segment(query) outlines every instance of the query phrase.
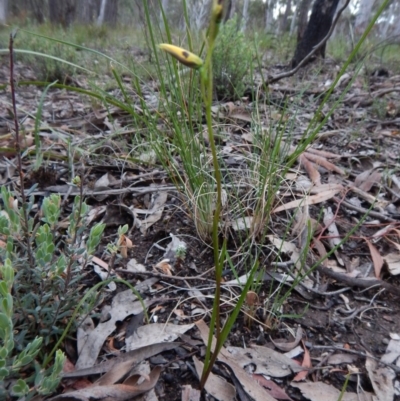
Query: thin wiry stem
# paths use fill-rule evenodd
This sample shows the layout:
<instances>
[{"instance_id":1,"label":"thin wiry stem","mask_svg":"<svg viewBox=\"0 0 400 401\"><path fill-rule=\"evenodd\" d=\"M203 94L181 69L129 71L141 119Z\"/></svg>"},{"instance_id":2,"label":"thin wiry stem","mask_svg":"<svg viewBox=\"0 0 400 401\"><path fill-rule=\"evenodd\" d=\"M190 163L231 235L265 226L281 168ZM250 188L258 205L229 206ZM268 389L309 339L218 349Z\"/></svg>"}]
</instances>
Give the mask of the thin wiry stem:
<instances>
[{"instance_id":1,"label":"thin wiry stem","mask_svg":"<svg viewBox=\"0 0 400 401\"><path fill-rule=\"evenodd\" d=\"M15 135L15 146L17 159L17 163L20 181L20 187L22 210L23 215L22 218L23 222L21 225L24 232L29 263L32 270L34 267L34 259L31 244L31 240L29 232L29 228L27 208L24 185L24 175L22 169L22 162L18 119L17 112L15 93L14 64L14 38L16 34L15 32L10 34L9 45L10 76L10 85L12 101Z\"/></svg>"}]
</instances>

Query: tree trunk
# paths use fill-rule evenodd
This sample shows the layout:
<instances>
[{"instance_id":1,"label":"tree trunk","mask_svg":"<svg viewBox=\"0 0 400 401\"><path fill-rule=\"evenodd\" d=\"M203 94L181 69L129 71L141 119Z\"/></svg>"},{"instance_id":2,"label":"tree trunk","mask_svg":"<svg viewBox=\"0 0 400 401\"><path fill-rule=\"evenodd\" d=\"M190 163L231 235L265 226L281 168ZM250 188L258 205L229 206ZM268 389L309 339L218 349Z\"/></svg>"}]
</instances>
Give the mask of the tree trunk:
<instances>
[{"instance_id":1,"label":"tree trunk","mask_svg":"<svg viewBox=\"0 0 400 401\"><path fill-rule=\"evenodd\" d=\"M307 25L308 18L308 14L311 4L311 0L301 0L301 2L299 6L297 14L298 14L298 23L297 40L298 44L301 41L304 35Z\"/></svg>"},{"instance_id":2,"label":"tree trunk","mask_svg":"<svg viewBox=\"0 0 400 401\"><path fill-rule=\"evenodd\" d=\"M371 18L372 10L375 0L363 0L362 5L359 10L356 16L355 21L355 27L354 25L355 34L359 36L363 33Z\"/></svg>"},{"instance_id":3,"label":"tree trunk","mask_svg":"<svg viewBox=\"0 0 400 401\"><path fill-rule=\"evenodd\" d=\"M49 0L48 4L49 6L49 16L51 24L61 24L65 28L71 25L74 20L75 16L75 11L76 7L75 0Z\"/></svg>"},{"instance_id":4,"label":"tree trunk","mask_svg":"<svg viewBox=\"0 0 400 401\"><path fill-rule=\"evenodd\" d=\"M268 32L272 31L273 15L273 11L275 4L275 0L267 0L265 3L265 31Z\"/></svg>"},{"instance_id":5,"label":"tree trunk","mask_svg":"<svg viewBox=\"0 0 400 401\"><path fill-rule=\"evenodd\" d=\"M102 0L101 2L100 9L96 23L96 25L100 26L103 25L105 17L105 13L107 2L107 0Z\"/></svg>"},{"instance_id":6,"label":"tree trunk","mask_svg":"<svg viewBox=\"0 0 400 401\"><path fill-rule=\"evenodd\" d=\"M110 27L115 28L118 22L118 0L113 0L107 2L105 13L105 23L110 26Z\"/></svg>"},{"instance_id":7,"label":"tree trunk","mask_svg":"<svg viewBox=\"0 0 400 401\"><path fill-rule=\"evenodd\" d=\"M8 1L6 0L0 0L0 24L4 24L6 23L8 7Z\"/></svg>"},{"instance_id":8,"label":"tree trunk","mask_svg":"<svg viewBox=\"0 0 400 401\"><path fill-rule=\"evenodd\" d=\"M395 42L393 43L399 43L400 41L400 22L397 18L397 23L395 23L393 29L391 33L391 40ZM392 15L400 15L400 5L398 1L397 3L393 4L392 3L392 8L394 8ZM382 38L385 39L386 39L386 35ZM386 33L387 35L387 30Z\"/></svg>"},{"instance_id":9,"label":"tree trunk","mask_svg":"<svg viewBox=\"0 0 400 401\"><path fill-rule=\"evenodd\" d=\"M34 17L36 21L40 24L44 23L45 16L43 10L43 1L41 0L30 0L30 7L32 11Z\"/></svg>"},{"instance_id":10,"label":"tree trunk","mask_svg":"<svg viewBox=\"0 0 400 401\"><path fill-rule=\"evenodd\" d=\"M237 0L231 0L227 1L227 4L224 17L224 23L225 23L235 15L236 11L236 6Z\"/></svg>"},{"instance_id":11,"label":"tree trunk","mask_svg":"<svg viewBox=\"0 0 400 401\"><path fill-rule=\"evenodd\" d=\"M77 19L79 23L86 24L90 24L94 22L95 16L96 14L97 16L97 6L95 1L93 0L77 0Z\"/></svg>"},{"instance_id":12,"label":"tree trunk","mask_svg":"<svg viewBox=\"0 0 400 401\"><path fill-rule=\"evenodd\" d=\"M248 8L249 10L249 0L244 0L243 4L242 21L241 26L241 30L244 31L246 30L247 23L249 15Z\"/></svg>"},{"instance_id":13,"label":"tree trunk","mask_svg":"<svg viewBox=\"0 0 400 401\"><path fill-rule=\"evenodd\" d=\"M330 29L339 0L316 0L313 6L311 16L306 28L304 35L300 42L298 42L294 56L291 64L294 69L297 65L302 61L306 55L310 53L315 46L326 36ZM317 51L314 58L318 56L325 57L325 53L326 43Z\"/></svg>"},{"instance_id":14,"label":"tree trunk","mask_svg":"<svg viewBox=\"0 0 400 401\"><path fill-rule=\"evenodd\" d=\"M281 20L280 27L280 31L281 33L285 33L287 31L288 23L288 18L291 12L291 8L292 2L291 0L287 0L285 12Z\"/></svg>"},{"instance_id":15,"label":"tree trunk","mask_svg":"<svg viewBox=\"0 0 400 401\"><path fill-rule=\"evenodd\" d=\"M292 37L294 33L295 28L298 16L298 12L299 6L298 4L295 4L295 11L294 11L290 25L290 29L289 33L290 37Z\"/></svg>"},{"instance_id":16,"label":"tree trunk","mask_svg":"<svg viewBox=\"0 0 400 401\"><path fill-rule=\"evenodd\" d=\"M192 0L187 2L188 13L189 17L190 26L197 32L202 29L205 24L205 22L209 16L210 4L210 0Z\"/></svg>"}]
</instances>

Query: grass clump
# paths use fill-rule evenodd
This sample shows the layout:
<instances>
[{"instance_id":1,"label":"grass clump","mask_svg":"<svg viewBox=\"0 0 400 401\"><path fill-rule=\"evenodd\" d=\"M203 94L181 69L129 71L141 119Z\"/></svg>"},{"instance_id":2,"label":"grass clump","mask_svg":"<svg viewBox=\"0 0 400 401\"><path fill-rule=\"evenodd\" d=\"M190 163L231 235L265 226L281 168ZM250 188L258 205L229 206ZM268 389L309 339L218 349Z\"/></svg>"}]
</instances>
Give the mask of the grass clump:
<instances>
[{"instance_id":1,"label":"grass clump","mask_svg":"<svg viewBox=\"0 0 400 401\"><path fill-rule=\"evenodd\" d=\"M50 43L46 39L38 37L31 37L27 39L29 47L29 51L20 54L19 58L22 63L33 66L38 79L43 81L52 82L57 80L60 82L65 82L66 78L74 75L77 69L72 64L76 63L79 60L80 56L75 49L66 47L54 42ZM19 47L28 44L23 42L25 35L20 39L16 39L16 46ZM68 60L69 64L64 63L63 60ZM43 54L48 57L38 57Z\"/></svg>"},{"instance_id":2,"label":"grass clump","mask_svg":"<svg viewBox=\"0 0 400 401\"><path fill-rule=\"evenodd\" d=\"M254 52L254 45L246 38L244 33L240 31L236 16L220 28L218 40L215 45L213 56L213 71L215 96L221 100L234 100L242 97L246 88L246 81L248 81L250 68Z\"/></svg>"}]
</instances>

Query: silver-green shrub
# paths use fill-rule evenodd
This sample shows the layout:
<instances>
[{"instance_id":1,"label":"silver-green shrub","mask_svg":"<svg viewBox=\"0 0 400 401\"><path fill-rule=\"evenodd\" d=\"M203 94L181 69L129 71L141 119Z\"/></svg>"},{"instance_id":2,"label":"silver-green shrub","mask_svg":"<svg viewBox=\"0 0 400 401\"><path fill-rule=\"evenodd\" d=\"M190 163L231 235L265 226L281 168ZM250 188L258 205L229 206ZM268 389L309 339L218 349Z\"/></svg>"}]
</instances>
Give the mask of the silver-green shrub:
<instances>
[{"instance_id":1,"label":"silver-green shrub","mask_svg":"<svg viewBox=\"0 0 400 401\"><path fill-rule=\"evenodd\" d=\"M213 68L214 88L216 97L221 100L234 100L242 97L246 88L246 83L248 84L250 68L254 52L254 45L245 37L244 33L240 31L236 16L220 27L218 39L216 42L213 54Z\"/></svg>"},{"instance_id":2,"label":"silver-green shrub","mask_svg":"<svg viewBox=\"0 0 400 401\"><path fill-rule=\"evenodd\" d=\"M79 196L75 197L70 216L67 220L61 220L61 197L57 194L53 194L43 199L40 210L34 213L35 205L33 197L21 203L4 185L1 190L0 223L0 319L0 399L6 399L10 397L23 397L28 400L37 394L47 395L53 392L58 386L65 357L60 349L56 349L52 367L44 366L44 362L57 343L74 311L81 297L78 286L84 274L84 268L100 242L104 228L104 224L96 224L87 235L85 221L88 207ZM90 305L83 305L87 310Z\"/></svg>"}]
</instances>

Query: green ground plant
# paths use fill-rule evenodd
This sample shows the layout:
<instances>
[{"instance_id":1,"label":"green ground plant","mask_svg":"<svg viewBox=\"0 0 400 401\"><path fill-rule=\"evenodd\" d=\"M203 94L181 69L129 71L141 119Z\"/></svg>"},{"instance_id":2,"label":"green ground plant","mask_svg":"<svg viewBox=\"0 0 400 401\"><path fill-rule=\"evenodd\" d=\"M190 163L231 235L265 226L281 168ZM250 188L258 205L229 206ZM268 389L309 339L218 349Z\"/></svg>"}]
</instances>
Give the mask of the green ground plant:
<instances>
[{"instance_id":1,"label":"green ground plant","mask_svg":"<svg viewBox=\"0 0 400 401\"><path fill-rule=\"evenodd\" d=\"M35 215L26 219L36 207L32 196L27 202L17 198L3 186L1 190L0 229L0 236L5 242L5 247L0 247L1 274L0 291L0 337L2 346L0 353L0 388L8 395L31 398L36 394L50 394L57 388L64 360L62 352L57 348L54 364L49 369L45 362L60 337L65 335L65 328L82 297L77 290L84 273L83 269L95 251L102 237L104 225L98 223L91 229L87 240L83 238L86 228L84 221L88 208L80 195L76 197L65 230L61 229L61 197L57 193L44 198L42 205ZM93 308L94 296L80 307L80 314L88 313Z\"/></svg>"}]
</instances>

